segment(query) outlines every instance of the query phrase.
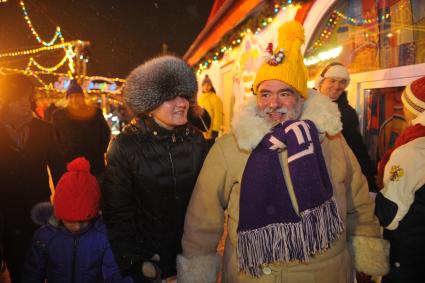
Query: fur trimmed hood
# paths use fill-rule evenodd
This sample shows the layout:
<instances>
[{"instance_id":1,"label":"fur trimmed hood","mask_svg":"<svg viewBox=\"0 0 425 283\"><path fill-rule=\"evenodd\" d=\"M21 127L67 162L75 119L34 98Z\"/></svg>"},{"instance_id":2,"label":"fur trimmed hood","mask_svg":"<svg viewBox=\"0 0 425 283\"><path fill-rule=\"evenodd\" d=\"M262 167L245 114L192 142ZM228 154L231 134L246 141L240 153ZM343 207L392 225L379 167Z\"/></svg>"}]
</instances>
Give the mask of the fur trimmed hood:
<instances>
[{"instance_id":1,"label":"fur trimmed hood","mask_svg":"<svg viewBox=\"0 0 425 283\"><path fill-rule=\"evenodd\" d=\"M236 138L239 148L243 150L249 151L255 148L264 136L264 135L268 133L273 126L273 124L268 122L258 115L257 112L256 97L251 95L246 102L242 104L236 109L234 117L232 121L232 131ZM327 97L320 94L316 91L312 89L308 89L308 98L304 103L302 113L300 119L305 120L310 120L314 123L321 134L335 135L342 130L341 116L337 104L333 102Z\"/></svg>"},{"instance_id":2,"label":"fur trimmed hood","mask_svg":"<svg viewBox=\"0 0 425 283\"><path fill-rule=\"evenodd\" d=\"M197 82L194 72L186 62L179 58L172 56L162 56L148 61L134 69L129 75L123 88L123 96L126 103L136 116L154 109L166 101L174 98L177 96L184 96L190 99L196 94L198 89Z\"/></svg>"},{"instance_id":3,"label":"fur trimmed hood","mask_svg":"<svg viewBox=\"0 0 425 283\"><path fill-rule=\"evenodd\" d=\"M40 202L33 206L30 213L33 223L40 226L48 223L53 216L53 207L51 203L49 202Z\"/></svg>"}]
</instances>

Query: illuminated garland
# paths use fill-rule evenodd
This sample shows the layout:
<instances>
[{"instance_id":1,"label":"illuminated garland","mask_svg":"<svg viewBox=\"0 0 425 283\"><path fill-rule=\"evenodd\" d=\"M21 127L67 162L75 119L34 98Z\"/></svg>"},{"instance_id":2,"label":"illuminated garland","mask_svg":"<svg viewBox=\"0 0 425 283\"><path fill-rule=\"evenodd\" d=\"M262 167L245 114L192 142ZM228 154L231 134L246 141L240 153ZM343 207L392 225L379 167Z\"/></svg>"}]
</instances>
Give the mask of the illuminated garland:
<instances>
[{"instance_id":1,"label":"illuminated garland","mask_svg":"<svg viewBox=\"0 0 425 283\"><path fill-rule=\"evenodd\" d=\"M47 42L42 39L34 28L31 21L23 0L20 0L20 4L23 14L28 26L30 29L32 33L38 42L39 43L45 46L52 46L59 38L64 43L64 39L62 35L61 30L59 26L56 27L56 31L55 34L52 39L48 42Z\"/></svg>"},{"instance_id":2,"label":"illuminated garland","mask_svg":"<svg viewBox=\"0 0 425 283\"><path fill-rule=\"evenodd\" d=\"M108 81L119 82L123 83L127 80L119 78L111 78L100 76L86 76L83 78L91 80L101 80Z\"/></svg>"},{"instance_id":3,"label":"illuminated garland","mask_svg":"<svg viewBox=\"0 0 425 283\"><path fill-rule=\"evenodd\" d=\"M310 47L305 54L310 54L316 49L321 47L327 42L335 28L339 18L343 19L346 23L357 26L376 23L380 21L384 21L390 17L392 13L387 13L379 17L368 18L358 19L348 16L338 10L334 10L328 20L324 28L319 37Z\"/></svg>"},{"instance_id":4,"label":"illuminated garland","mask_svg":"<svg viewBox=\"0 0 425 283\"><path fill-rule=\"evenodd\" d=\"M26 73L31 75L38 80L41 85L42 83L43 88L47 89L47 87L48 89L50 85L51 87L51 84L47 85L49 84L44 83L44 81L36 74L30 71L31 72L28 72Z\"/></svg>"},{"instance_id":5,"label":"illuminated garland","mask_svg":"<svg viewBox=\"0 0 425 283\"><path fill-rule=\"evenodd\" d=\"M198 62L195 66L197 66L197 71L198 75L202 71L207 69L211 66L212 62L222 59L226 52L232 51L235 47L239 46L245 36L253 33L258 34L273 21L274 18L279 11L285 11L289 9L300 9L302 0L295 4L292 0L282 1L282 4L265 3L259 16L252 17L247 19L234 29L234 32L223 37L216 47L207 52Z\"/></svg>"},{"instance_id":6,"label":"illuminated garland","mask_svg":"<svg viewBox=\"0 0 425 283\"><path fill-rule=\"evenodd\" d=\"M358 20L358 19L351 17L347 16L341 12L337 10L333 11L340 17L347 21L347 23L354 25L359 25L375 23L381 21L379 20L384 21L384 20L389 18L391 14L392 13L386 13L386 14L381 16L381 17L366 18Z\"/></svg>"},{"instance_id":7,"label":"illuminated garland","mask_svg":"<svg viewBox=\"0 0 425 283\"><path fill-rule=\"evenodd\" d=\"M72 41L70 42L66 42L59 44L47 47L42 47L34 49L30 49L26 50L1 53L0 54L0 58L7 57L23 56L27 55L34 54L46 51L49 51L57 49L64 49L77 43L81 43L81 41Z\"/></svg>"},{"instance_id":8,"label":"illuminated garland","mask_svg":"<svg viewBox=\"0 0 425 283\"><path fill-rule=\"evenodd\" d=\"M42 85L41 89L45 90L49 90L57 92L61 92L56 89L51 83L47 84L37 75L51 75L57 77L73 77L69 73L65 73L49 72L42 70L36 71L38 70L33 70L27 69L23 70L14 68L0 67L0 74L15 73L21 73L32 76ZM102 80L114 82L118 82L122 84L125 82L125 79L119 78L111 78L100 76L78 76L83 79L92 81L93 80ZM87 93L93 93L97 92L97 90L91 90ZM65 90L61 91L65 93Z\"/></svg>"},{"instance_id":9,"label":"illuminated garland","mask_svg":"<svg viewBox=\"0 0 425 283\"><path fill-rule=\"evenodd\" d=\"M73 76L75 72L75 64L74 59L77 55L73 49L75 45L80 45L84 42L79 40L78 41L66 42L52 46L48 47L43 47L35 49L3 53L0 54L0 58L9 57L32 55L37 53L59 49L64 49L65 54L59 62L55 65L51 67L47 67L37 62L35 58L31 56L25 69L27 73L33 71L31 67L34 66L40 71L47 73L53 73L63 66L67 63L68 69L67 75Z\"/></svg>"},{"instance_id":10,"label":"illuminated garland","mask_svg":"<svg viewBox=\"0 0 425 283\"><path fill-rule=\"evenodd\" d=\"M44 75L51 75L59 77L60 76L65 76L69 75L66 73L52 72L48 72L41 70L30 70L28 71L14 68L0 67L0 71L6 71L10 73L11 72L16 73L14 72L23 73L29 72L32 73L39 75L39 74Z\"/></svg>"},{"instance_id":11,"label":"illuminated garland","mask_svg":"<svg viewBox=\"0 0 425 283\"><path fill-rule=\"evenodd\" d=\"M68 58L67 55L65 55L60 62L56 65L52 67L45 67L40 64L32 57L30 57L29 62L27 66L27 69L30 70L30 67L34 65L35 66L39 69L46 72L54 72L56 71L63 65L67 62Z\"/></svg>"},{"instance_id":12,"label":"illuminated garland","mask_svg":"<svg viewBox=\"0 0 425 283\"><path fill-rule=\"evenodd\" d=\"M333 32L335 28L338 21L338 15L336 11L334 11L329 18L325 26L325 27L320 34L319 38L314 42L306 52L306 54L309 54L316 49L322 46L329 39Z\"/></svg>"},{"instance_id":13,"label":"illuminated garland","mask_svg":"<svg viewBox=\"0 0 425 283\"><path fill-rule=\"evenodd\" d=\"M51 67L44 66L38 62L35 58L31 56L28 61L27 65L24 71L20 71L24 73L31 74L46 88L46 84L36 75L39 74L52 74L54 75L57 70L66 64L67 64L68 68L67 76L73 77L75 70L75 65L74 58L77 56L73 48L75 44L81 44L83 41L74 41L49 47L44 47L36 49L22 51L16 52L12 52L0 54L0 58L3 57L19 56L37 53L49 50L63 49L65 53L61 60L55 65ZM36 67L38 69L33 71L32 67Z\"/></svg>"}]
</instances>

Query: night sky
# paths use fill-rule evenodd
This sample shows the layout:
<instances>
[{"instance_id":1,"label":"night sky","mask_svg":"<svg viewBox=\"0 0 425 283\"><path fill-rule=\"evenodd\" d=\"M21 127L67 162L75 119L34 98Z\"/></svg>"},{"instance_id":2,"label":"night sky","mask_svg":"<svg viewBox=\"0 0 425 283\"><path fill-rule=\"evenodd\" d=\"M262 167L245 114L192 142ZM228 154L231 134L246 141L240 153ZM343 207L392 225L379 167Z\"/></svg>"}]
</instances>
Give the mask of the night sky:
<instances>
[{"instance_id":1,"label":"night sky","mask_svg":"<svg viewBox=\"0 0 425 283\"><path fill-rule=\"evenodd\" d=\"M162 44L167 43L168 51L182 57L204 26L211 10L214 0L99 0L24 0L25 4L34 27L44 41L50 41L58 24L66 41L79 39L91 42L90 51L91 55L88 67L88 75L96 75L125 78L131 69L148 59L162 52ZM9 0L4 3L0 3L0 53L12 50L34 48L40 47L27 25L21 10L18 0ZM0 65L10 64L24 68L29 58L23 60L14 58L12 62L0 61ZM47 65L55 60L54 56L63 56L59 54L51 56L47 55L36 59Z\"/></svg>"}]
</instances>

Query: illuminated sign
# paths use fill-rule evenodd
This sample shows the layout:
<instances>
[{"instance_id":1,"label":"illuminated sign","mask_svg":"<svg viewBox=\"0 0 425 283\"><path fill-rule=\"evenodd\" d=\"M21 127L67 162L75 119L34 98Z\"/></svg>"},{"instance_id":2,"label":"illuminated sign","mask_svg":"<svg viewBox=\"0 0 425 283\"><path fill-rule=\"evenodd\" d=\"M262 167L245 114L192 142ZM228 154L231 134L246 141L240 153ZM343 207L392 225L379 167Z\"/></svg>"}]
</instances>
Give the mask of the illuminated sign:
<instances>
[{"instance_id":1,"label":"illuminated sign","mask_svg":"<svg viewBox=\"0 0 425 283\"><path fill-rule=\"evenodd\" d=\"M87 92L95 91L96 92L103 92L107 93L114 92L118 89L118 85L113 81L106 78L100 77L91 77L93 78L88 78L84 80L82 87ZM68 77L63 77L65 76L59 78L54 84L55 89L62 92L66 91L68 89L71 79Z\"/></svg>"}]
</instances>

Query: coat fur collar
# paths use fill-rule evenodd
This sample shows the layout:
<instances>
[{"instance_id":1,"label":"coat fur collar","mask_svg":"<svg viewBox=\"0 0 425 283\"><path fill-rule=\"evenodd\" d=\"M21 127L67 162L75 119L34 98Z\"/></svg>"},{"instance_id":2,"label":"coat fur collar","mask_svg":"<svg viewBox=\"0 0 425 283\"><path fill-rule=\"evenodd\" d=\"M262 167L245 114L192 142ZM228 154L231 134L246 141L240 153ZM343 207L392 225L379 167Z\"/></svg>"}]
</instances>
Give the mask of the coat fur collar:
<instances>
[{"instance_id":1,"label":"coat fur collar","mask_svg":"<svg viewBox=\"0 0 425 283\"><path fill-rule=\"evenodd\" d=\"M232 131L237 141L239 148L243 150L250 151L256 147L262 139L270 130L273 125L257 115L256 97L251 95L246 102L242 104L236 109L234 117L232 121ZM314 90L309 89L308 94L308 98L304 103L302 114L300 119L306 120L306 119L310 120L314 123L321 134L335 135L342 130L341 116L336 103L332 102L329 98L320 94Z\"/></svg>"}]
</instances>

